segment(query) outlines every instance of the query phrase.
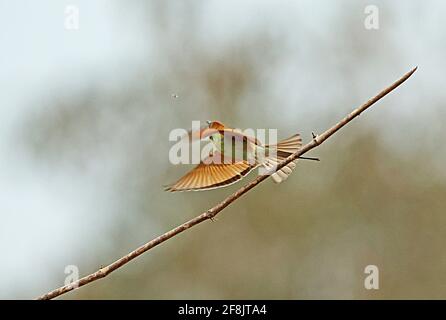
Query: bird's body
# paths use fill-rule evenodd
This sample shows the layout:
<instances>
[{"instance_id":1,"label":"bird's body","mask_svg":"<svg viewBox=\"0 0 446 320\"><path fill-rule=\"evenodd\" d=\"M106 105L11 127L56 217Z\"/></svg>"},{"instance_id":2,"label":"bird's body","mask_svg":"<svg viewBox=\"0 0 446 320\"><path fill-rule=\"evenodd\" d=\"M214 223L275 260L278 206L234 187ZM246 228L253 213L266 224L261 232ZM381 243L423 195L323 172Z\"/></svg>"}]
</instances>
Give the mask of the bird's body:
<instances>
[{"instance_id":1,"label":"bird's body","mask_svg":"<svg viewBox=\"0 0 446 320\"><path fill-rule=\"evenodd\" d=\"M244 160L255 159L256 153L259 149L259 145L257 141L248 136L242 134L242 133L232 129L225 129L214 133L209 137L212 142L214 146L214 152L217 152L221 154L227 159L231 159L232 162L238 162Z\"/></svg>"},{"instance_id":2,"label":"bird's body","mask_svg":"<svg viewBox=\"0 0 446 320\"><path fill-rule=\"evenodd\" d=\"M287 179L296 165L293 161L286 166L275 172L274 169L280 162L292 154L298 151L302 144L301 136L297 134L276 144L270 145L263 145L259 140L236 129L229 128L217 121L208 122L209 126L201 129L195 137L200 140L208 137L212 142L213 148L208 157L175 183L165 189L168 191L193 191L213 189L229 185L241 179L245 176L252 170L260 166L270 172L274 172L270 175L277 184ZM189 135L192 137L193 133Z\"/></svg>"}]
</instances>

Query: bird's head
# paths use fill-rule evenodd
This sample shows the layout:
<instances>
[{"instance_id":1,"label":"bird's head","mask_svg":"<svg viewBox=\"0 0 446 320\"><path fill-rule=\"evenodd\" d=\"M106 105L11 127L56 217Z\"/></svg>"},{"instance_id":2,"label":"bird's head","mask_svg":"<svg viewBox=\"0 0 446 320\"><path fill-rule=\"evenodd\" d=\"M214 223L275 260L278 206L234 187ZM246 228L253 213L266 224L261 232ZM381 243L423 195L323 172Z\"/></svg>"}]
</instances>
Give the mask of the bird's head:
<instances>
[{"instance_id":1,"label":"bird's head","mask_svg":"<svg viewBox=\"0 0 446 320\"><path fill-rule=\"evenodd\" d=\"M221 122L217 121L213 121L207 120L206 123L208 124L209 128L217 130L221 130L225 129L224 123L223 125Z\"/></svg>"},{"instance_id":2,"label":"bird's head","mask_svg":"<svg viewBox=\"0 0 446 320\"><path fill-rule=\"evenodd\" d=\"M212 139L213 141L212 136L215 134L219 133L220 131L225 129L225 127L221 122L217 121L215 121L207 120L206 122L208 126L209 127L201 131L201 138L210 137L211 141Z\"/></svg>"}]
</instances>

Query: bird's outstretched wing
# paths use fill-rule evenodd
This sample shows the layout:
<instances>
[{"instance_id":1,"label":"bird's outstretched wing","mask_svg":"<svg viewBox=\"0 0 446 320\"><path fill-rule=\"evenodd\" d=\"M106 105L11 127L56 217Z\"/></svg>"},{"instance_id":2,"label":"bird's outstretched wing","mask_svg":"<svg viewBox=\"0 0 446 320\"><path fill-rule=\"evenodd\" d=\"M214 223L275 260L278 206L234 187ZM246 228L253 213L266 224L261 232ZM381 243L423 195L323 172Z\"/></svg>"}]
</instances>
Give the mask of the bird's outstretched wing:
<instances>
[{"instance_id":1,"label":"bird's outstretched wing","mask_svg":"<svg viewBox=\"0 0 446 320\"><path fill-rule=\"evenodd\" d=\"M179 191L196 191L213 189L229 185L236 182L248 174L253 169L258 165L256 164L251 164L247 161L241 161L233 163L225 163L222 161L212 161L214 157L221 157L220 153L215 153L207 158L181 178L177 182L170 186L166 187L166 191L174 192Z\"/></svg>"}]
</instances>

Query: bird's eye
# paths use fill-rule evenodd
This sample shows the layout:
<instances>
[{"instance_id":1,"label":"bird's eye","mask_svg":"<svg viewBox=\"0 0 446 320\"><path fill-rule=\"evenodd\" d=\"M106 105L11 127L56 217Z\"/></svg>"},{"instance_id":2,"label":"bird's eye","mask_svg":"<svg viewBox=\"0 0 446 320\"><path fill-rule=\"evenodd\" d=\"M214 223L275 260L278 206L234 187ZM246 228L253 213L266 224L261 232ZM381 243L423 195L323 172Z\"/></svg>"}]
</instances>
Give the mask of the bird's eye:
<instances>
[{"instance_id":1,"label":"bird's eye","mask_svg":"<svg viewBox=\"0 0 446 320\"><path fill-rule=\"evenodd\" d=\"M210 140L213 140L213 136L210 136Z\"/></svg>"}]
</instances>

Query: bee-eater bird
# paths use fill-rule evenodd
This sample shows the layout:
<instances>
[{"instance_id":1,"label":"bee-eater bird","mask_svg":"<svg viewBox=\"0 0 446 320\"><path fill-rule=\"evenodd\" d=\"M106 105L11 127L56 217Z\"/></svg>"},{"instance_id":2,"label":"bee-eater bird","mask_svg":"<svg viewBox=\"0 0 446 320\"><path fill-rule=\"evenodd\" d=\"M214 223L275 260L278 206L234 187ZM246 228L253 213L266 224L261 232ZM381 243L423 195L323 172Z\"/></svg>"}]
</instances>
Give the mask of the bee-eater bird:
<instances>
[{"instance_id":1,"label":"bee-eater bird","mask_svg":"<svg viewBox=\"0 0 446 320\"><path fill-rule=\"evenodd\" d=\"M296 166L295 162L291 162L279 170L275 172L273 170L281 161L298 151L302 144L302 139L298 133L276 144L262 144L259 140L254 137L247 135L236 129L229 128L220 122L216 121L208 121L208 126L202 128L197 132L190 131L188 135L189 141L194 138L201 140L208 137L212 142L212 150L207 157L203 160L194 168L172 185L169 186L164 190L173 192L178 191L196 191L214 189L230 185L240 180L254 169L260 166L267 170L273 172L271 176L276 184L286 180ZM315 160L320 160L315 158L298 157L302 159Z\"/></svg>"}]
</instances>

